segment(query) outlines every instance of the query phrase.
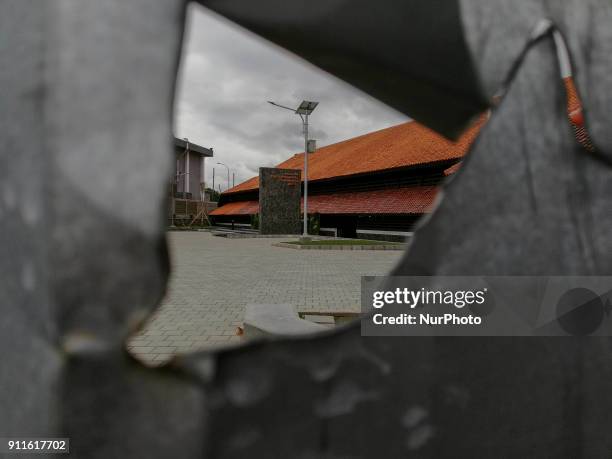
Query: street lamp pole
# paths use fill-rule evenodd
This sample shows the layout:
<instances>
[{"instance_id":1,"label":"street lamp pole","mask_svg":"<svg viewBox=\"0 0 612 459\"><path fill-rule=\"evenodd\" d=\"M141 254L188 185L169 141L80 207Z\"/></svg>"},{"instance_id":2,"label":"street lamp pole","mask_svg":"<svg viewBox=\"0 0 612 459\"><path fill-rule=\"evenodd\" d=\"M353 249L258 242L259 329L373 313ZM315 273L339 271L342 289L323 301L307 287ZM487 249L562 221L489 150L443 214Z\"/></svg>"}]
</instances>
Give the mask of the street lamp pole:
<instances>
[{"instance_id":1,"label":"street lamp pole","mask_svg":"<svg viewBox=\"0 0 612 459\"><path fill-rule=\"evenodd\" d=\"M308 237L308 160L309 146L308 117L314 110L318 104L318 102L307 101L303 101L297 109L292 108L278 104L272 101L267 102L277 107L289 110L300 116L303 125L304 141L304 187L303 210L303 237Z\"/></svg>"},{"instance_id":2,"label":"street lamp pole","mask_svg":"<svg viewBox=\"0 0 612 459\"><path fill-rule=\"evenodd\" d=\"M225 164L220 162L217 162L217 164L222 165L227 168L227 189L230 189L230 171L229 167Z\"/></svg>"},{"instance_id":3,"label":"street lamp pole","mask_svg":"<svg viewBox=\"0 0 612 459\"><path fill-rule=\"evenodd\" d=\"M305 142L304 155L304 189L303 210L304 214L303 225L303 236L307 238L308 232L308 166L308 114L304 115L299 114L303 122L304 138Z\"/></svg>"}]
</instances>

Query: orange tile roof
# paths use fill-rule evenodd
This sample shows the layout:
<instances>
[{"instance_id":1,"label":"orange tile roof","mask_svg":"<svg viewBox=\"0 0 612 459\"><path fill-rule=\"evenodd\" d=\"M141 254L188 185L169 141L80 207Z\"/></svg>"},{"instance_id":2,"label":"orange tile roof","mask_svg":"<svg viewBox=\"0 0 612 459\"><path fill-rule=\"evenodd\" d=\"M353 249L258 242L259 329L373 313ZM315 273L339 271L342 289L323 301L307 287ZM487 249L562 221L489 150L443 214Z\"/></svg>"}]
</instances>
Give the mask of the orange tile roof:
<instances>
[{"instance_id":1,"label":"orange tile roof","mask_svg":"<svg viewBox=\"0 0 612 459\"><path fill-rule=\"evenodd\" d=\"M420 124L412 121L363 135L320 148L316 152L309 154L308 169L308 180L312 181L366 173L460 158L465 154L485 121L484 115L456 142L452 142ZM298 153L275 167L281 168L303 170L303 153ZM224 194L257 189L259 185L258 177L254 177L228 190Z\"/></svg>"},{"instance_id":2,"label":"orange tile roof","mask_svg":"<svg viewBox=\"0 0 612 459\"><path fill-rule=\"evenodd\" d=\"M235 202L231 202L224 205L213 210L209 215L215 216L216 215L248 215L255 214L259 212L259 206L258 201L239 201Z\"/></svg>"},{"instance_id":3,"label":"orange tile roof","mask_svg":"<svg viewBox=\"0 0 612 459\"><path fill-rule=\"evenodd\" d=\"M566 77L564 81L567 97L567 111L569 119L573 127L575 135L579 143L583 145L588 151L593 151L594 147L589 136L585 126L582 104L577 91L574 81L572 77Z\"/></svg>"},{"instance_id":4,"label":"orange tile roof","mask_svg":"<svg viewBox=\"0 0 612 459\"><path fill-rule=\"evenodd\" d=\"M576 87L572 77L568 77L563 80L566 91L567 99L567 106L568 114L572 115L571 114L577 111L582 111L582 105L578 95Z\"/></svg>"},{"instance_id":5,"label":"orange tile roof","mask_svg":"<svg viewBox=\"0 0 612 459\"><path fill-rule=\"evenodd\" d=\"M462 163L461 161L456 163L450 167L444 170L444 175L447 176L451 175L455 173L461 168Z\"/></svg>"},{"instance_id":6,"label":"orange tile roof","mask_svg":"<svg viewBox=\"0 0 612 459\"><path fill-rule=\"evenodd\" d=\"M347 193L337 193L322 195L314 195L309 198L309 212L323 214L420 214L429 212L439 188L432 186L420 186L418 187L392 188L379 190Z\"/></svg>"},{"instance_id":7,"label":"orange tile roof","mask_svg":"<svg viewBox=\"0 0 612 459\"><path fill-rule=\"evenodd\" d=\"M451 142L424 126L412 121L326 146L309 155L309 181L313 181L374 172L447 160L458 159L463 157L487 120L487 116L483 115L457 142ZM568 117L574 129L577 140L588 150L594 149L585 127L581 102L572 77L564 78L567 100L567 109ZM212 215L228 215L256 213L257 200L229 203L216 210ZM258 177L254 177L222 193L227 194L258 189L259 184ZM298 153L275 167L282 168L303 170L303 153ZM460 162L444 171L447 176L456 172L460 167ZM346 193L355 195L360 193Z\"/></svg>"},{"instance_id":8,"label":"orange tile roof","mask_svg":"<svg viewBox=\"0 0 612 459\"><path fill-rule=\"evenodd\" d=\"M371 191L326 194L309 196L308 204L309 213L330 214L420 214L429 212L439 188L432 186L416 186L414 187L394 188ZM248 215L258 213L258 200L231 202L211 212L211 216Z\"/></svg>"}]
</instances>

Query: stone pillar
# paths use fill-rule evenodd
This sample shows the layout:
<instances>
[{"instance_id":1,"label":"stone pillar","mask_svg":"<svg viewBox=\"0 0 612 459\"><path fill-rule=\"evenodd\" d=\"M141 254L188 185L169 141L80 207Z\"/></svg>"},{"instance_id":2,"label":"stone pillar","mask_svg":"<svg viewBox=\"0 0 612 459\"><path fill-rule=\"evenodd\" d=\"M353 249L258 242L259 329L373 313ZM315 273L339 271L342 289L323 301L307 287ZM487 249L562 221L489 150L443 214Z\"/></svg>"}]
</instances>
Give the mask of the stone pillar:
<instances>
[{"instance_id":1,"label":"stone pillar","mask_svg":"<svg viewBox=\"0 0 612 459\"><path fill-rule=\"evenodd\" d=\"M259 168L259 200L260 234L300 234L301 171L292 169Z\"/></svg>"}]
</instances>

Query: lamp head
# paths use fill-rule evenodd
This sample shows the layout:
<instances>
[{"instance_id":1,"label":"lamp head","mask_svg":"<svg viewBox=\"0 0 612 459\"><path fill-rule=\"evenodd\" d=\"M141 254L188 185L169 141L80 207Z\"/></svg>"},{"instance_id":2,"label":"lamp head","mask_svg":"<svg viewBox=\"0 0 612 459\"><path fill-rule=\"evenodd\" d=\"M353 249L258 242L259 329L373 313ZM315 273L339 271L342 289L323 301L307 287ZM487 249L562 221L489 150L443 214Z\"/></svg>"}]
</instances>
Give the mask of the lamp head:
<instances>
[{"instance_id":1,"label":"lamp head","mask_svg":"<svg viewBox=\"0 0 612 459\"><path fill-rule=\"evenodd\" d=\"M306 115L310 115L318 105L318 102L304 100L296 110L295 113L297 114Z\"/></svg>"}]
</instances>

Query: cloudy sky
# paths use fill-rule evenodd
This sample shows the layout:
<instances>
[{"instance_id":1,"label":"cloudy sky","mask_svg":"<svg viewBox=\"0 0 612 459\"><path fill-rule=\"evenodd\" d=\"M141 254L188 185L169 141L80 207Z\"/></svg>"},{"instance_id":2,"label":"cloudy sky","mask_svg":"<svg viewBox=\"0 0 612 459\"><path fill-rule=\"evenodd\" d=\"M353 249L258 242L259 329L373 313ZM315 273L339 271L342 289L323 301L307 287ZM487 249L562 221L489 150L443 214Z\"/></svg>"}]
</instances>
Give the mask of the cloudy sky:
<instances>
[{"instance_id":1,"label":"cloudy sky","mask_svg":"<svg viewBox=\"0 0 612 459\"><path fill-rule=\"evenodd\" d=\"M189 11L175 110L175 135L214 149L215 158L207 160L207 182L212 181L212 167L216 169L216 185L226 189L227 173L225 167L214 165L218 161L225 163L236 173L236 184L258 174L258 167L276 165L295 153L303 151L302 127L298 115L269 105L265 101L272 100L283 105L296 106L304 99L321 102L310 119L310 137L316 139L318 147L404 122L406 117L348 85L274 46L231 24L200 6L192 4Z\"/></svg>"}]
</instances>

